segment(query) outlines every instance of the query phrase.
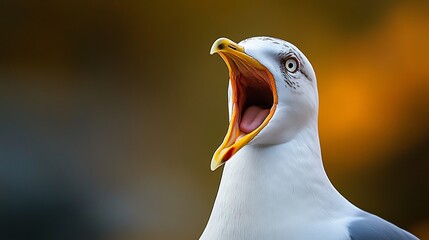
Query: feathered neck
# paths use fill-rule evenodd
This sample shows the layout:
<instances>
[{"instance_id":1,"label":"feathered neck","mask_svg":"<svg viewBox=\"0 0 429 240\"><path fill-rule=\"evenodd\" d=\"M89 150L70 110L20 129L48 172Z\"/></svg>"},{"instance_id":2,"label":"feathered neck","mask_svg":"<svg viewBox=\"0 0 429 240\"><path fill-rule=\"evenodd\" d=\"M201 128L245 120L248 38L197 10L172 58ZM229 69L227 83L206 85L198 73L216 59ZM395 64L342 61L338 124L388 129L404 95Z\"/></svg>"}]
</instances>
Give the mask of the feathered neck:
<instances>
[{"instance_id":1,"label":"feathered neck","mask_svg":"<svg viewBox=\"0 0 429 240\"><path fill-rule=\"evenodd\" d=\"M281 228L285 231L291 230L302 219L320 219L332 217L333 214L344 214L352 205L339 194L330 182L323 168L317 126L316 122L301 131L291 140L282 144L266 146L262 145L248 145L242 149L226 163L218 193L208 224L203 235L220 234L225 238L238 236L240 228L275 228ZM260 231L270 231L270 229L260 229ZM220 235L216 235L219 239L223 239Z\"/></svg>"}]
</instances>

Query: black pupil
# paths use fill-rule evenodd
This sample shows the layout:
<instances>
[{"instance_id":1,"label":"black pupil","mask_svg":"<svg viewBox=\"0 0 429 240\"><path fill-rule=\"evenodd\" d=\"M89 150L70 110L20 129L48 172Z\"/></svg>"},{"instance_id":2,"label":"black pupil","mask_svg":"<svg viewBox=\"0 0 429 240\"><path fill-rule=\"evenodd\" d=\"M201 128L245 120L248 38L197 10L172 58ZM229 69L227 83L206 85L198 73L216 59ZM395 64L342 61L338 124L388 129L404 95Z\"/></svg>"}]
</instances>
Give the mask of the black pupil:
<instances>
[{"instance_id":1,"label":"black pupil","mask_svg":"<svg viewBox=\"0 0 429 240\"><path fill-rule=\"evenodd\" d=\"M292 63L288 63L288 67L291 68L295 67L294 66L294 64Z\"/></svg>"}]
</instances>

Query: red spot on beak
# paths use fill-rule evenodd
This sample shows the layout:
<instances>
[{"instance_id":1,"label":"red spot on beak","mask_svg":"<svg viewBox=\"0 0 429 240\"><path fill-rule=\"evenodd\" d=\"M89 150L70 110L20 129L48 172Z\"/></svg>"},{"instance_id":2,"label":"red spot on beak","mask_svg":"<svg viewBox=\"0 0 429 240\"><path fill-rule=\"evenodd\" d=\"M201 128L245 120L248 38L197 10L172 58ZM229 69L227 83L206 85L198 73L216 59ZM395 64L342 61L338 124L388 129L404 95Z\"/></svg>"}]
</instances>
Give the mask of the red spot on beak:
<instances>
[{"instance_id":1,"label":"red spot on beak","mask_svg":"<svg viewBox=\"0 0 429 240\"><path fill-rule=\"evenodd\" d=\"M223 162L225 162L230 159L233 154L234 150L234 147L230 148L224 156L223 158Z\"/></svg>"}]
</instances>

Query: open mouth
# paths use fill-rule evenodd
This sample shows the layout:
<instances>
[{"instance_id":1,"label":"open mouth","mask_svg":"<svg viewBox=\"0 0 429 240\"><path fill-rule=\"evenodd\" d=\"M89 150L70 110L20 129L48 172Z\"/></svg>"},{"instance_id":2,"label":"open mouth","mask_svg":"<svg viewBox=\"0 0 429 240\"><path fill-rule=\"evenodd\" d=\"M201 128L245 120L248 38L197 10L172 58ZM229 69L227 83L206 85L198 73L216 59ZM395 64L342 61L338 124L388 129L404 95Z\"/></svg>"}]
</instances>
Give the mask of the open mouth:
<instances>
[{"instance_id":1,"label":"open mouth","mask_svg":"<svg viewBox=\"0 0 429 240\"><path fill-rule=\"evenodd\" d=\"M236 76L234 80L236 84L237 93L234 94L237 96L238 111L239 109L240 114L238 118L240 131L244 134L250 133L260 126L267 117L271 108L273 107L273 93L265 79L257 78L260 76L245 76L250 72L246 72Z\"/></svg>"},{"instance_id":2,"label":"open mouth","mask_svg":"<svg viewBox=\"0 0 429 240\"><path fill-rule=\"evenodd\" d=\"M221 38L214 43L211 51L219 53L229 68L230 81L232 89L232 113L229 126L228 131L222 144L216 151L213 157L211 166L212 171L227 161L239 150L252 140L268 123L274 114L277 104L277 95L273 76L268 69L256 60L245 53L244 48L225 38Z\"/></svg>"}]
</instances>

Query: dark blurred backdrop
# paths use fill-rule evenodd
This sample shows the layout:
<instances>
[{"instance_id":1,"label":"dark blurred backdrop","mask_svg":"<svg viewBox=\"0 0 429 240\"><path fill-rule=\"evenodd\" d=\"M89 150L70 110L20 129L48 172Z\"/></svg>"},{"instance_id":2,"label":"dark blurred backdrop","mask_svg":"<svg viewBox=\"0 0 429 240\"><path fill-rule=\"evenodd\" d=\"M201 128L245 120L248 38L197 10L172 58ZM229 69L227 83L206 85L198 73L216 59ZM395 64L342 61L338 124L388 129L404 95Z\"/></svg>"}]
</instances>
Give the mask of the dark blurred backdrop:
<instances>
[{"instance_id":1,"label":"dark blurred backdrop","mask_svg":"<svg viewBox=\"0 0 429 240\"><path fill-rule=\"evenodd\" d=\"M208 220L222 170L209 171L211 155L223 139L227 126L226 90L227 84L227 68L218 56L209 56L209 50L213 41L222 36L238 41L252 36L267 35L285 39L297 45L312 62L318 77L320 100L320 134L325 167L332 181L342 194L360 207L377 214L414 233L423 239L429 239L429 113L429 13L429 4L422 1L383 0L379 1L282 1L278 0L216 1L103 1L94 0L58 1L36 1L2 0L0 7L0 239L15 239L194 239L198 238Z\"/></svg>"}]
</instances>

